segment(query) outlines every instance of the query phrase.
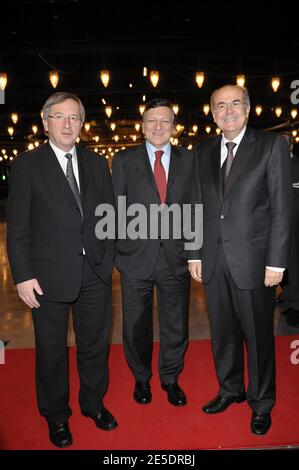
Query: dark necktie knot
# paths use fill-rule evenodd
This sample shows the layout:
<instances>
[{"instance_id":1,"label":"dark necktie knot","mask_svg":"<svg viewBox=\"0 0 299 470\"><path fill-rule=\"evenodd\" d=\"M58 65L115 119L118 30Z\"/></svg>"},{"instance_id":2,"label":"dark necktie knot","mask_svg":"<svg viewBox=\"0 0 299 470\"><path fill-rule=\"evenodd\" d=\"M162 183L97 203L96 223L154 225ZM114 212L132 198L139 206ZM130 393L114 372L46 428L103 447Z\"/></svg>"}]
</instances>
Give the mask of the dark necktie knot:
<instances>
[{"instance_id":1,"label":"dark necktie knot","mask_svg":"<svg viewBox=\"0 0 299 470\"><path fill-rule=\"evenodd\" d=\"M164 153L164 151L162 150L157 150L156 152L155 150L155 155L157 160L161 160L162 156Z\"/></svg>"},{"instance_id":2,"label":"dark necktie knot","mask_svg":"<svg viewBox=\"0 0 299 470\"><path fill-rule=\"evenodd\" d=\"M65 156L68 160L69 161L73 160L72 159L72 154L70 153L66 153Z\"/></svg>"},{"instance_id":3,"label":"dark necktie knot","mask_svg":"<svg viewBox=\"0 0 299 470\"><path fill-rule=\"evenodd\" d=\"M228 150L228 153L233 151L234 148L237 144L233 142L228 142L225 144Z\"/></svg>"}]
</instances>

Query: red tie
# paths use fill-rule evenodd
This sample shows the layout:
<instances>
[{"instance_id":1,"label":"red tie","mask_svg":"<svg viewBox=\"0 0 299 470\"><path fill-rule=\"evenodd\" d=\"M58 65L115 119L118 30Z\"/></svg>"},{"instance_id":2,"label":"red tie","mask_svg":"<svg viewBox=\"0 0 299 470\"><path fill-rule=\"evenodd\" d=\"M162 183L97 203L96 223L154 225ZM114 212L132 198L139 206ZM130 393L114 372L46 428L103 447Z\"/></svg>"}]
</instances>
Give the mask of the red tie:
<instances>
[{"instance_id":1,"label":"red tie","mask_svg":"<svg viewBox=\"0 0 299 470\"><path fill-rule=\"evenodd\" d=\"M164 152L163 150L157 150L159 151L155 151L156 161L155 159L154 168L154 175L160 198L162 204L165 203L166 197L167 187L166 174L161 159Z\"/></svg>"}]
</instances>

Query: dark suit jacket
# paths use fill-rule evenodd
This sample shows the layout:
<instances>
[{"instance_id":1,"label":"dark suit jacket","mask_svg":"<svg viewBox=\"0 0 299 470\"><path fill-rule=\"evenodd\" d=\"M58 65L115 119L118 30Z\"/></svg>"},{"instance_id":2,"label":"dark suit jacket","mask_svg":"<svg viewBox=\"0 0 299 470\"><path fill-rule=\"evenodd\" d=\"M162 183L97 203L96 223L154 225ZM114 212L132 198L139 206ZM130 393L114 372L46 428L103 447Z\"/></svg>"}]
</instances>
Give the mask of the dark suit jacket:
<instances>
[{"instance_id":1,"label":"dark suit jacket","mask_svg":"<svg viewBox=\"0 0 299 470\"><path fill-rule=\"evenodd\" d=\"M208 283L214 271L219 243L223 243L223 247L230 272L237 286L241 289L252 289L263 285L264 280L265 266L286 267L289 241L291 204L289 160L289 151L285 139L281 136L267 132L256 131L248 127L239 146L226 183L224 194L222 194L220 172L221 136L214 137L198 145L196 151L204 214L202 259L204 283Z\"/></svg>"},{"instance_id":2,"label":"dark suit jacket","mask_svg":"<svg viewBox=\"0 0 299 470\"><path fill-rule=\"evenodd\" d=\"M48 143L34 150L25 153L16 158L11 168L7 223L8 229L8 253L14 282L19 283L36 277L47 300L71 302L78 295L81 283L83 259L82 245L96 273L106 283L110 283L115 249L113 241L101 241L96 238L95 226L99 219L95 217L95 207L102 202L113 204L113 195L110 174L106 159L97 155L82 147L77 147L78 164L83 215L83 219L67 180L53 151Z\"/></svg>"},{"instance_id":3,"label":"dark suit jacket","mask_svg":"<svg viewBox=\"0 0 299 470\"><path fill-rule=\"evenodd\" d=\"M146 232L146 239L127 240L117 239L116 267L130 277L141 279L148 279L152 273L156 262L161 243L161 232L159 238L153 239L150 234L149 204L161 204L152 169L150 163L145 144L120 152L114 158L112 166L112 176L115 201L117 205L118 196L127 196L127 207L136 203L143 204L148 213ZM196 179L196 173L194 169L194 156L192 152L181 147L172 146L171 150L167 189L166 203L169 207L172 204L191 204L192 194ZM171 271L176 278L183 278L188 272L187 256L184 247L184 233L185 228L183 223L181 229L182 237L174 240L173 233L173 228L171 224L169 239L164 239L163 244ZM127 217L127 226L134 217Z\"/></svg>"}]
</instances>

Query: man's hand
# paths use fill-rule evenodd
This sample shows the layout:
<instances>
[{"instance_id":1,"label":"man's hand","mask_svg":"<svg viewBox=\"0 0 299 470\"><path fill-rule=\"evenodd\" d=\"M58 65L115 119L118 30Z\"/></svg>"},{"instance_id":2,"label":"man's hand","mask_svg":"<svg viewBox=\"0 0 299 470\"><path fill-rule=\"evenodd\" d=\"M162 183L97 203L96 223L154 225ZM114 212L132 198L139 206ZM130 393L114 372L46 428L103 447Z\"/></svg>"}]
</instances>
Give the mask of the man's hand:
<instances>
[{"instance_id":1,"label":"man's hand","mask_svg":"<svg viewBox=\"0 0 299 470\"><path fill-rule=\"evenodd\" d=\"M283 272L279 272L266 268L265 271L265 276L264 283L266 287L270 287L278 285L282 280L283 276Z\"/></svg>"},{"instance_id":2,"label":"man's hand","mask_svg":"<svg viewBox=\"0 0 299 470\"><path fill-rule=\"evenodd\" d=\"M194 261L188 263L189 267L189 271L193 279L198 282L202 282L202 265L201 261Z\"/></svg>"},{"instance_id":3,"label":"man's hand","mask_svg":"<svg viewBox=\"0 0 299 470\"><path fill-rule=\"evenodd\" d=\"M19 297L20 297L23 302L31 308L36 308L40 307L40 305L35 296L35 290L39 295L43 295L42 289L41 288L37 280L38 279L31 279L20 283L16 285Z\"/></svg>"}]
</instances>

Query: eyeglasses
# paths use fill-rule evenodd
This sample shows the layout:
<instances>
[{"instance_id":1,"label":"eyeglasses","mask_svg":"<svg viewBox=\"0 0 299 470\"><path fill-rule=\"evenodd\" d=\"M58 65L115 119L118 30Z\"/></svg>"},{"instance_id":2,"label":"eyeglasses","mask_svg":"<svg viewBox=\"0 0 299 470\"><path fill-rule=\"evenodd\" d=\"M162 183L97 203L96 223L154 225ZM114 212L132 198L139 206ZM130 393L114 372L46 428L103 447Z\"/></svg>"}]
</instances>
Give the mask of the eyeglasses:
<instances>
[{"instance_id":1,"label":"eyeglasses","mask_svg":"<svg viewBox=\"0 0 299 470\"><path fill-rule=\"evenodd\" d=\"M66 115L63 113L56 113L52 115L49 115L48 113L48 117L61 122L65 120L65 119L69 119L72 122L76 123L81 121L81 119L78 115L72 114L74 115Z\"/></svg>"},{"instance_id":2,"label":"eyeglasses","mask_svg":"<svg viewBox=\"0 0 299 470\"><path fill-rule=\"evenodd\" d=\"M245 105L246 107L248 103L242 102L239 100L233 100L233 101L225 103L226 102L221 102L217 104L214 108L215 110L220 111L226 110L229 107L227 106L231 106L232 109L236 109L240 108Z\"/></svg>"}]
</instances>

